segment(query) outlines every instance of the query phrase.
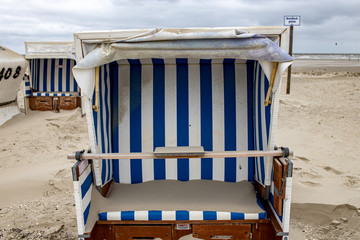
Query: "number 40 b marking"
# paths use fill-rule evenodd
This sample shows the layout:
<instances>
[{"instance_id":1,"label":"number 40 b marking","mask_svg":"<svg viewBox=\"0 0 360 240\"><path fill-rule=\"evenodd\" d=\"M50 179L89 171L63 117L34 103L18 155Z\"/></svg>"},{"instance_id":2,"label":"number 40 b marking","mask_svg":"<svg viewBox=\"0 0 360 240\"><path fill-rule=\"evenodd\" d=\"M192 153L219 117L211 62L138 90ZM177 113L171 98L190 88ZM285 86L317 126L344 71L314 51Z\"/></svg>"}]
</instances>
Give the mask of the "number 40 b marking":
<instances>
[{"instance_id":1,"label":"number 40 b marking","mask_svg":"<svg viewBox=\"0 0 360 240\"><path fill-rule=\"evenodd\" d=\"M4 67L3 67L0 72L0 81L4 79L6 80L10 78L12 74L13 70L12 68L7 68L6 72ZM18 66L15 71L12 77L15 79L15 78L19 77L21 69L21 68L22 67Z\"/></svg>"}]
</instances>

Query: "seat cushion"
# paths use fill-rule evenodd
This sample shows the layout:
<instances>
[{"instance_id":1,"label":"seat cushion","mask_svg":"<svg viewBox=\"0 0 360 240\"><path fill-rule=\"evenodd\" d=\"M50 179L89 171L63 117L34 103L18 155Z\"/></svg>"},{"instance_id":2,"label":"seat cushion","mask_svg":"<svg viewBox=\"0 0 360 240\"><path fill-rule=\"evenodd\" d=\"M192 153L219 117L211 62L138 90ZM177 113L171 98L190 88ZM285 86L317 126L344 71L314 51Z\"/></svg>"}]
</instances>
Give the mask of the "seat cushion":
<instances>
[{"instance_id":1,"label":"seat cushion","mask_svg":"<svg viewBox=\"0 0 360 240\"><path fill-rule=\"evenodd\" d=\"M96 199L99 210L99 220L232 220L255 219L266 219L266 213L256 195L253 185L249 181L233 182L226 182L210 180L195 180L183 182L174 180L158 180L137 184L124 184L114 183L111 188L108 198L100 198Z\"/></svg>"},{"instance_id":2,"label":"seat cushion","mask_svg":"<svg viewBox=\"0 0 360 240\"><path fill-rule=\"evenodd\" d=\"M33 92L29 94L31 95L29 96L80 96L80 93L78 92Z\"/></svg>"}]
</instances>

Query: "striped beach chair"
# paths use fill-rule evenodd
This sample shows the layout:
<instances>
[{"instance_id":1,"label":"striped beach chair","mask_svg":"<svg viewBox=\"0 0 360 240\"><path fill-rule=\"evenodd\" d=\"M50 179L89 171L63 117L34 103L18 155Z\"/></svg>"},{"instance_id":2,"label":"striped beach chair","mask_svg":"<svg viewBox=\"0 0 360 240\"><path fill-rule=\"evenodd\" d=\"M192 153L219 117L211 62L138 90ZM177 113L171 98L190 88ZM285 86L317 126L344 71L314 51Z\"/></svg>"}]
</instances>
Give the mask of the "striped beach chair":
<instances>
[{"instance_id":1,"label":"striped beach chair","mask_svg":"<svg viewBox=\"0 0 360 240\"><path fill-rule=\"evenodd\" d=\"M71 110L80 105L80 90L73 76L72 69L75 65L74 47L72 42L25 42L26 57L30 63L30 79L26 90L26 95L29 100L29 105L32 110L52 110L56 108Z\"/></svg>"},{"instance_id":2,"label":"striped beach chair","mask_svg":"<svg viewBox=\"0 0 360 240\"><path fill-rule=\"evenodd\" d=\"M135 30L112 32L114 38L119 38L113 45L102 44L96 51L112 48L114 53L101 57L97 52L90 52L84 59L78 58L79 64L73 69L76 79L86 96L85 101L91 147L88 153L78 153L69 157L79 160L73 167L74 188L77 214L79 238L99 239L104 236L108 239L129 239L144 238L179 239L184 236L205 239L229 237L236 239L275 239L277 235L287 239L291 185L291 162L286 158L288 151L275 148L274 136L278 109L278 91L281 73L293 59L268 38L254 34L260 29L248 29L247 34L240 29L187 29ZM87 33L76 34L78 47L86 45ZM283 28L275 28L270 36L286 37ZM100 43L104 34L99 32L97 36ZM287 184L279 184L275 176ZM277 161L274 169L272 161Z\"/></svg>"}]
</instances>

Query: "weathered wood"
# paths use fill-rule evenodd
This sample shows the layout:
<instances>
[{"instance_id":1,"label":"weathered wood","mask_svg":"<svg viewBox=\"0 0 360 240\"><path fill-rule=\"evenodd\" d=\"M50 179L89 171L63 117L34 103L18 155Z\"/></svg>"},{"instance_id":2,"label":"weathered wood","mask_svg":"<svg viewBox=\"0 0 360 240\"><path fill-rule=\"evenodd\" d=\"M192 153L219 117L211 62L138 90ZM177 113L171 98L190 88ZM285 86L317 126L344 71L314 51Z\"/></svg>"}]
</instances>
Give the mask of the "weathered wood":
<instances>
[{"instance_id":1,"label":"weathered wood","mask_svg":"<svg viewBox=\"0 0 360 240\"><path fill-rule=\"evenodd\" d=\"M281 150L274 150L272 151L221 151L217 152L209 151L205 151L204 154L199 155L185 154L175 155L175 154L166 158L220 158L243 157L262 157L260 156L269 157L280 157L284 155ZM105 159L162 159L165 157L161 156L157 156L152 152L138 152L136 153L108 153L98 154L86 153L82 154L80 158L81 160L86 159L100 160ZM75 159L75 153L71 153L73 154L68 154L67 159ZM289 153L292 155L292 152Z\"/></svg>"},{"instance_id":2,"label":"weathered wood","mask_svg":"<svg viewBox=\"0 0 360 240\"><path fill-rule=\"evenodd\" d=\"M207 240L218 239L223 239L242 240L242 239L246 240L250 240L251 226L250 224L242 224L238 225L193 225L193 237Z\"/></svg>"},{"instance_id":3,"label":"weathered wood","mask_svg":"<svg viewBox=\"0 0 360 240\"><path fill-rule=\"evenodd\" d=\"M154 239L159 238L163 240L171 240L172 238L172 229L170 225L156 226L126 226L122 225L124 226L115 226L115 239L118 240L123 240L144 239Z\"/></svg>"}]
</instances>

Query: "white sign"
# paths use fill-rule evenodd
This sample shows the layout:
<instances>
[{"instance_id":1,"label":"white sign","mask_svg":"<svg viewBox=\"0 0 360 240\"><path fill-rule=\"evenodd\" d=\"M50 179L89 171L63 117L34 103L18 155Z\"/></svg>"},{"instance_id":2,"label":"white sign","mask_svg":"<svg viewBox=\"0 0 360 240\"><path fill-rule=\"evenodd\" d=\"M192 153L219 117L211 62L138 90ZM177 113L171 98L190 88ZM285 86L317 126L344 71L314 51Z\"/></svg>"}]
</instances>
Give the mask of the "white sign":
<instances>
[{"instance_id":1,"label":"white sign","mask_svg":"<svg viewBox=\"0 0 360 240\"><path fill-rule=\"evenodd\" d=\"M296 15L294 16L284 16L284 26L300 26L301 18L301 16Z\"/></svg>"}]
</instances>

